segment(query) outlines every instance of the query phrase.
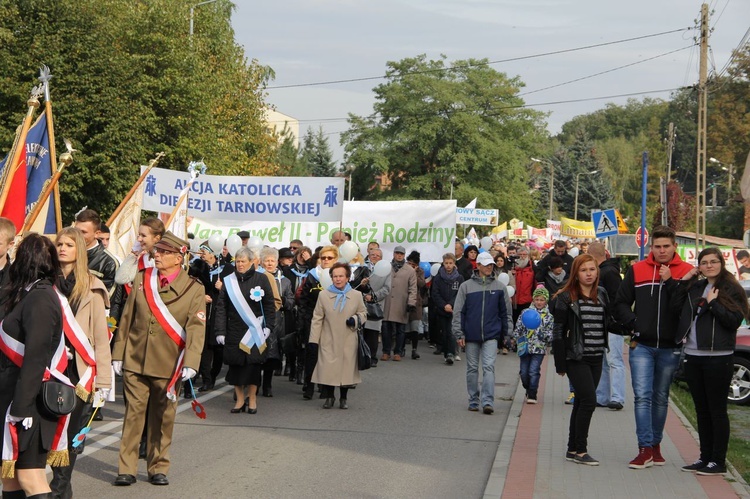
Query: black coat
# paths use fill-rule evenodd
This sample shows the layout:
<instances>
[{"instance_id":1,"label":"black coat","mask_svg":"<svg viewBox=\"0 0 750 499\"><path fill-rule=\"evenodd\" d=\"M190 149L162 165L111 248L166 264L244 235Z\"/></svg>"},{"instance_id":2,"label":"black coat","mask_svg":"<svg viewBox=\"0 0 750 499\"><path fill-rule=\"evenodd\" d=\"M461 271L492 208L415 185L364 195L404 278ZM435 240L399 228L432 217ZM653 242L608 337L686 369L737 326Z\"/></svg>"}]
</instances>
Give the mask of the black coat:
<instances>
[{"instance_id":1,"label":"black coat","mask_svg":"<svg viewBox=\"0 0 750 499\"><path fill-rule=\"evenodd\" d=\"M681 310L675 339L679 344L687 337L690 332L693 320L697 315L696 329L698 350L734 351L736 343L736 333L743 320L743 316L741 310L729 310L717 298L708 303L703 302L702 296L708 283L708 280L700 280L691 285L689 281L679 280L670 301L670 309L675 310ZM719 287L719 292L729 296L731 300L738 303L742 300L746 300L745 293L727 285Z\"/></svg>"},{"instance_id":2,"label":"black coat","mask_svg":"<svg viewBox=\"0 0 750 499\"><path fill-rule=\"evenodd\" d=\"M567 373L567 360L581 360L583 356L584 344L584 334L580 310L578 302L571 302L570 294L566 291L557 296L553 312L554 320L552 345L557 373ZM597 291L598 302L604 305L604 331L609 330L609 317L611 313L610 306L606 290L600 286ZM608 349L608 336L605 332L604 337L605 345Z\"/></svg>"},{"instance_id":3,"label":"black coat","mask_svg":"<svg viewBox=\"0 0 750 499\"><path fill-rule=\"evenodd\" d=\"M88 263L88 267L91 272L103 282L109 293L111 298L115 288L115 276L119 263L100 243L92 248L87 250Z\"/></svg>"},{"instance_id":4,"label":"black coat","mask_svg":"<svg viewBox=\"0 0 750 499\"><path fill-rule=\"evenodd\" d=\"M456 260L456 266L464 281L470 280L472 276L474 268L469 260L465 256Z\"/></svg>"},{"instance_id":5,"label":"black coat","mask_svg":"<svg viewBox=\"0 0 750 499\"><path fill-rule=\"evenodd\" d=\"M298 290L295 297L297 306L297 329L301 344L305 344L308 342L313 314L320 291L322 291L322 287L318 279L309 272Z\"/></svg>"},{"instance_id":6,"label":"black coat","mask_svg":"<svg viewBox=\"0 0 750 499\"><path fill-rule=\"evenodd\" d=\"M41 431L41 441L44 449L50 450L58 419L45 417L40 414L37 407L37 395L41 388L43 376L60 341L62 332L62 312L59 300L49 281L43 280L36 283L13 309L4 317L3 328L8 335L24 344L25 352L22 366L18 368L4 354L0 353L0 411L4 414L12 401L11 415L24 418L33 417L33 427L26 431L19 427L19 450L23 451L36 441L37 432ZM6 310L3 303L2 314Z\"/></svg>"},{"instance_id":7,"label":"black coat","mask_svg":"<svg viewBox=\"0 0 750 499\"><path fill-rule=\"evenodd\" d=\"M431 296L437 315L445 317L452 317L453 314L445 311L445 306L449 304L453 307L460 285L465 281L460 272L453 278L449 277L442 266L437 275L434 275L431 286Z\"/></svg>"},{"instance_id":8,"label":"black coat","mask_svg":"<svg viewBox=\"0 0 750 499\"><path fill-rule=\"evenodd\" d=\"M265 351L262 355L254 346L249 355L240 349L239 344L248 328L227 295L225 283L218 297L216 305L216 314L214 328L216 336L225 336L225 341L223 357L226 365L243 366L249 364L261 364L265 358ZM244 274L235 271L242 295L247 300L253 313L263 322L263 312L265 312L265 326L273 331L275 323L275 307L273 293L271 285L266 276L256 272L254 266ZM250 291L258 285L265 293L260 303L250 299Z\"/></svg>"},{"instance_id":9,"label":"black coat","mask_svg":"<svg viewBox=\"0 0 750 499\"><path fill-rule=\"evenodd\" d=\"M557 255L553 249L546 256L536 263L535 277L538 282L545 282L545 278L549 269L549 260L555 256L559 256L563 262L563 268L566 273L566 280L569 278L574 258L566 252L561 256Z\"/></svg>"}]
</instances>

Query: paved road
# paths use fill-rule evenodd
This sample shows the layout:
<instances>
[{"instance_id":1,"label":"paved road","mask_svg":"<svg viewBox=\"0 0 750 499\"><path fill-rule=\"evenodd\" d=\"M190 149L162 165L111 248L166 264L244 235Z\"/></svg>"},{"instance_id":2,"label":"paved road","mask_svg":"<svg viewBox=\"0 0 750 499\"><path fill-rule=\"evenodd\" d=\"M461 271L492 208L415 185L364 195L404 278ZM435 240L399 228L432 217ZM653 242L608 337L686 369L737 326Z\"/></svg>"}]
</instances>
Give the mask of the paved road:
<instances>
[{"instance_id":1,"label":"paved road","mask_svg":"<svg viewBox=\"0 0 750 499\"><path fill-rule=\"evenodd\" d=\"M118 488L110 485L117 472L117 456L123 408L119 401L105 407L105 421L96 424L85 453L77 462L73 484L76 497L197 497L310 497L482 497L516 388L518 359L515 355L499 356L496 365L496 413L492 416L468 412L465 391L465 360L450 367L424 347L420 361L387 362L363 373L363 383L349 394L349 410L322 410L322 400L304 401L300 387L280 376L274 379L274 398L259 398L259 414L229 414L232 403L231 387L224 385L202 397L208 416L207 420L196 419L186 402L181 401L171 450L172 464L169 487L155 487L146 482L145 462L141 460L137 485Z\"/></svg>"}]
</instances>

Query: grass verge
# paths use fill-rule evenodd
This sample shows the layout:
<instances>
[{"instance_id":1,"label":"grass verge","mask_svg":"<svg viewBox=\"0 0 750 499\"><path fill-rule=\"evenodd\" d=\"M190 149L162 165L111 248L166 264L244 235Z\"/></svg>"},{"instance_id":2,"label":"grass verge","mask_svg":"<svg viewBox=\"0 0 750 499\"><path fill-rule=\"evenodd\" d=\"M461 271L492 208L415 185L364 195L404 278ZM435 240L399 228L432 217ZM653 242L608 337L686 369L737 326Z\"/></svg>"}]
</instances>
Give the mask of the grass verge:
<instances>
[{"instance_id":1,"label":"grass verge","mask_svg":"<svg viewBox=\"0 0 750 499\"><path fill-rule=\"evenodd\" d=\"M750 407L738 406L730 404L728 411L730 422L730 436L727 459L737 470L742 476L746 483L750 483L750 440L748 436L750 432ZM671 394L672 400L680 409L697 431L697 420L693 401L686 383L678 382L672 385Z\"/></svg>"}]
</instances>

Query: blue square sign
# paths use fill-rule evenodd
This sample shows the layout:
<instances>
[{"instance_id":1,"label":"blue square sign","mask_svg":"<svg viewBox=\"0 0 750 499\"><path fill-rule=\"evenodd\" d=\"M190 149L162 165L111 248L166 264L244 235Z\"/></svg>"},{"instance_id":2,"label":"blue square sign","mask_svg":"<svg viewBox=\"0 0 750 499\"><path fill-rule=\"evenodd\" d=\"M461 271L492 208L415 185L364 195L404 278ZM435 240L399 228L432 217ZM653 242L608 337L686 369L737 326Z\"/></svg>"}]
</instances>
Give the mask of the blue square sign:
<instances>
[{"instance_id":1,"label":"blue square sign","mask_svg":"<svg viewBox=\"0 0 750 499\"><path fill-rule=\"evenodd\" d=\"M611 209L607 210L598 210L592 212L592 220L594 227L596 237L599 238L607 237L616 235L619 233L618 228L615 209Z\"/></svg>"}]
</instances>

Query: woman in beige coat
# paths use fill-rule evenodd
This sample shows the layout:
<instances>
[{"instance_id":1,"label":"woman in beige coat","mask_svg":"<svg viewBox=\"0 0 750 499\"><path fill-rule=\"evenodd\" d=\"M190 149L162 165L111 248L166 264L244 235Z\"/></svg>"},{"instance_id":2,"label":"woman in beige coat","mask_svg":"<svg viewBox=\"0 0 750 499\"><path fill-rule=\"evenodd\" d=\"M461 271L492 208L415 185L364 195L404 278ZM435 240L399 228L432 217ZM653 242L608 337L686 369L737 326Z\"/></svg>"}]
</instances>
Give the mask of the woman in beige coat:
<instances>
[{"instance_id":1,"label":"woman in beige coat","mask_svg":"<svg viewBox=\"0 0 750 499\"><path fill-rule=\"evenodd\" d=\"M57 234L56 245L62 273L55 284L59 291L65 295L79 325L93 348L96 365L96 375L92 389L99 391L102 398L106 400L112 382L111 373L111 359L108 328L105 309L109 306L109 295L104 283L89 272L86 246L81 230L69 226ZM87 424L92 412L92 393L85 400L77 396L75 409L71 415L68 431L70 458L70 466L53 467L53 479L50 486L55 497L72 497L71 477L77 454L83 450L82 446L72 447L72 438ZM67 374L71 381L76 384L86 372L88 366L72 347L70 342L66 340L69 360Z\"/></svg>"},{"instance_id":2,"label":"woman in beige coat","mask_svg":"<svg viewBox=\"0 0 750 499\"><path fill-rule=\"evenodd\" d=\"M361 292L352 289L349 283L351 269L346 263L335 263L330 271L333 284L319 293L312 320L309 343L317 345L318 353L318 360L312 376L312 382L321 384L322 397L326 398L323 409L330 409L335 401L334 390L337 385L340 389L340 409L348 409L347 400L348 387L360 383L361 379L357 365L358 349L358 339L357 330L366 321L367 315Z\"/></svg>"}]
</instances>

